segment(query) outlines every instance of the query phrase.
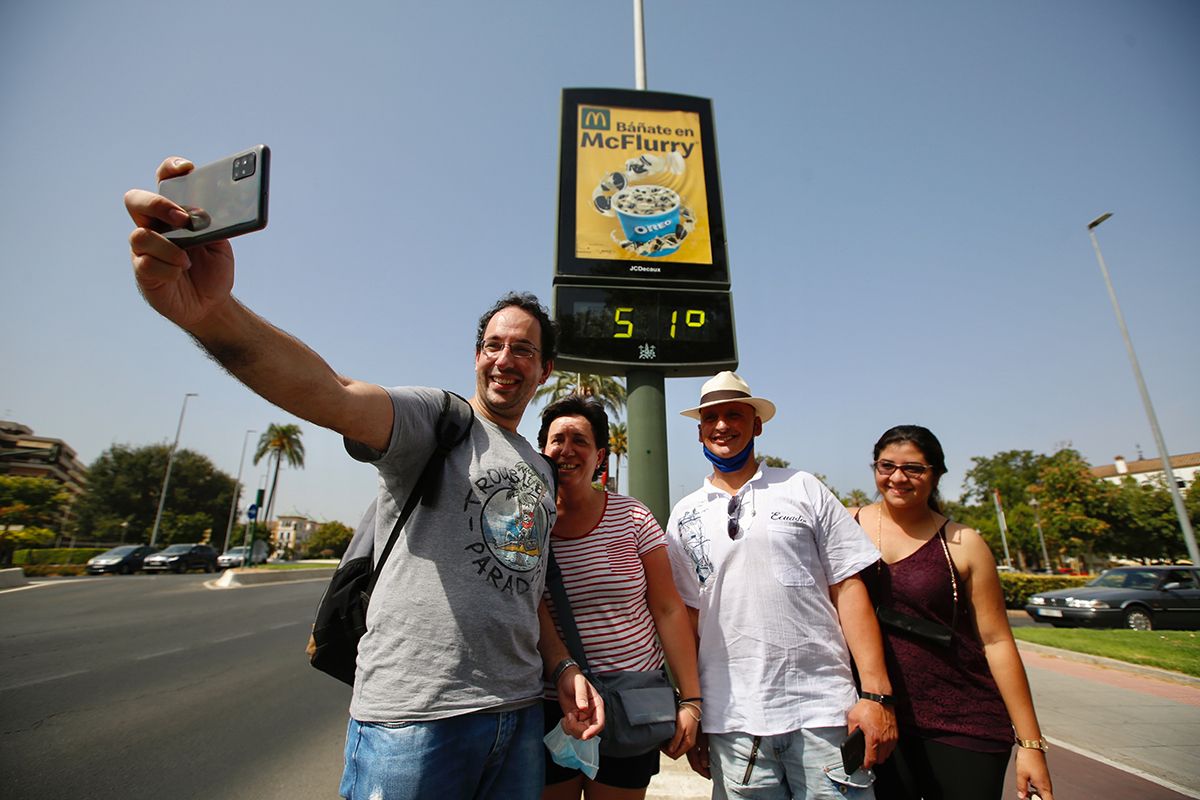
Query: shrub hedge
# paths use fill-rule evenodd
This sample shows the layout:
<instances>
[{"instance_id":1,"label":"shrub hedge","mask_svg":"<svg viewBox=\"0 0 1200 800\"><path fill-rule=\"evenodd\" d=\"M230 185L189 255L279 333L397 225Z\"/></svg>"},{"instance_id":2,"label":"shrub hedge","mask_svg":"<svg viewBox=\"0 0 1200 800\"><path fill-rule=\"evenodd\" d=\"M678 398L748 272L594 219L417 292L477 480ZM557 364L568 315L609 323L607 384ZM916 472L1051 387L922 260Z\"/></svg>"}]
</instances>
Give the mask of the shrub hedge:
<instances>
[{"instance_id":1,"label":"shrub hedge","mask_svg":"<svg viewBox=\"0 0 1200 800\"><path fill-rule=\"evenodd\" d=\"M111 548L42 548L40 549L24 549L15 551L13 557L13 566L56 565L85 565L88 560L106 551Z\"/></svg>"},{"instance_id":2,"label":"shrub hedge","mask_svg":"<svg viewBox=\"0 0 1200 800\"><path fill-rule=\"evenodd\" d=\"M22 568L26 577L66 576L83 575L86 570L86 566L78 564L66 565L45 564L31 565L26 564Z\"/></svg>"},{"instance_id":3,"label":"shrub hedge","mask_svg":"<svg viewBox=\"0 0 1200 800\"><path fill-rule=\"evenodd\" d=\"M1094 578L1094 576L1048 575L1003 572L999 575L1001 586L1004 594L1006 607L1010 609L1023 609L1030 595L1040 592L1083 585Z\"/></svg>"}]
</instances>

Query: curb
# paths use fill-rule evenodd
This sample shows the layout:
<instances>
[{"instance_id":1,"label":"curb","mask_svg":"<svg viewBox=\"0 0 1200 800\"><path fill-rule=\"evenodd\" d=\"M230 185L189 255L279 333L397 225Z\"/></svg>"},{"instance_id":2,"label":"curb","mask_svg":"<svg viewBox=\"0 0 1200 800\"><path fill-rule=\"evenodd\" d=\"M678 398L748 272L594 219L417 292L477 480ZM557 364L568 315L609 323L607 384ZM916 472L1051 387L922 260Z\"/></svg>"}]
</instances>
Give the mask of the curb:
<instances>
[{"instance_id":1,"label":"curb","mask_svg":"<svg viewBox=\"0 0 1200 800\"><path fill-rule=\"evenodd\" d=\"M1200 678L1172 671L1064 649L1024 641L1017 639L1018 649L1067 660L1099 666L1200 689Z\"/></svg>"},{"instance_id":2,"label":"curb","mask_svg":"<svg viewBox=\"0 0 1200 800\"><path fill-rule=\"evenodd\" d=\"M226 589L285 582L316 580L326 580L333 576L335 566L285 570L235 569L227 569L218 579L205 585L215 589Z\"/></svg>"},{"instance_id":3,"label":"curb","mask_svg":"<svg viewBox=\"0 0 1200 800\"><path fill-rule=\"evenodd\" d=\"M14 588L28 585L29 582L21 567L16 568L0 569L0 589Z\"/></svg>"}]
</instances>

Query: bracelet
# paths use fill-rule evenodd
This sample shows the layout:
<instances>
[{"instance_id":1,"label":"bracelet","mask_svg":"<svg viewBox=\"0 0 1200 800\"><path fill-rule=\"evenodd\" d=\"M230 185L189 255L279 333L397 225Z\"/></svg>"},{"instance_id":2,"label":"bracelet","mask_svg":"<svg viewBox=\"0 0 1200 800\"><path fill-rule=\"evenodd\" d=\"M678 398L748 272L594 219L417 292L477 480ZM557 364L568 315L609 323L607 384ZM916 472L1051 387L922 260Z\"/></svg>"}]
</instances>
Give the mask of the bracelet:
<instances>
[{"instance_id":1,"label":"bracelet","mask_svg":"<svg viewBox=\"0 0 1200 800\"><path fill-rule=\"evenodd\" d=\"M1044 738L1032 739L1023 739L1015 735L1015 743L1021 748L1038 750L1044 752L1048 752L1048 745Z\"/></svg>"},{"instance_id":2,"label":"bracelet","mask_svg":"<svg viewBox=\"0 0 1200 800\"><path fill-rule=\"evenodd\" d=\"M552 677L551 682L557 684L558 680L566 670L572 667L579 668L579 664L572 658L568 657L559 662L554 671Z\"/></svg>"},{"instance_id":3,"label":"bracelet","mask_svg":"<svg viewBox=\"0 0 1200 800\"><path fill-rule=\"evenodd\" d=\"M682 698L677 701L677 704L696 702L702 702L704 697L698 696L695 697Z\"/></svg>"},{"instance_id":4,"label":"bracelet","mask_svg":"<svg viewBox=\"0 0 1200 800\"><path fill-rule=\"evenodd\" d=\"M701 722L702 718L702 711L697 704L691 701L682 701L678 704L678 708L686 709L696 722Z\"/></svg>"},{"instance_id":5,"label":"bracelet","mask_svg":"<svg viewBox=\"0 0 1200 800\"><path fill-rule=\"evenodd\" d=\"M891 695L887 695L869 692L860 692L860 698L873 701L890 708L894 703L894 699Z\"/></svg>"}]
</instances>

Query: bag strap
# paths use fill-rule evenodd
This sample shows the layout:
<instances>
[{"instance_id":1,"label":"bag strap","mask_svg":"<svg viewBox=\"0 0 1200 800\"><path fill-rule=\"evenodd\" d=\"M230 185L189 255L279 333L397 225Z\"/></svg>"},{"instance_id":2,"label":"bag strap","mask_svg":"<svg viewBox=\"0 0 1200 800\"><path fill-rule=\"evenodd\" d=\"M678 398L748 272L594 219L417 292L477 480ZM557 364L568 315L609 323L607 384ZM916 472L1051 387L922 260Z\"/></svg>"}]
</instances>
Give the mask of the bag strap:
<instances>
[{"instance_id":1,"label":"bag strap","mask_svg":"<svg viewBox=\"0 0 1200 800\"><path fill-rule=\"evenodd\" d=\"M591 674L570 602L564 586L561 571L551 550L548 562L547 587L551 595L568 650L586 676Z\"/></svg>"},{"instance_id":2,"label":"bag strap","mask_svg":"<svg viewBox=\"0 0 1200 800\"><path fill-rule=\"evenodd\" d=\"M947 563L952 587L953 599L951 629L954 632L957 622L959 599L958 588L955 569L949 552L945 532L950 520L947 518L946 522L940 527L936 534L940 540Z\"/></svg>"},{"instance_id":3,"label":"bag strap","mask_svg":"<svg viewBox=\"0 0 1200 800\"><path fill-rule=\"evenodd\" d=\"M435 425L436 448L427 461L416 484L410 493L385 546L376 563L366 590L367 595L371 594L387 559L398 540L400 533L417 504L424 497L426 506L435 501L440 489L442 468L447 455L467 437L474 421L474 412L468 402L457 394L443 390L443 404Z\"/></svg>"}]
</instances>

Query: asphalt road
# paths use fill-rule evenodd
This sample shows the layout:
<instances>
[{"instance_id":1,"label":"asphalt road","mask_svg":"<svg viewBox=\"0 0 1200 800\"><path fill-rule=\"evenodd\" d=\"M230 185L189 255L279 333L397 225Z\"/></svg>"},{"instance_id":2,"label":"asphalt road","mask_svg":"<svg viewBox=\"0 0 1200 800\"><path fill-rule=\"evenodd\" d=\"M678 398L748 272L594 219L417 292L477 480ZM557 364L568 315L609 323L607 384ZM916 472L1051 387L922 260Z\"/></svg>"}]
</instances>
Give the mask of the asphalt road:
<instances>
[{"instance_id":1,"label":"asphalt road","mask_svg":"<svg viewBox=\"0 0 1200 800\"><path fill-rule=\"evenodd\" d=\"M69 579L0 594L0 795L8 800L60 797L117 798L255 798L259 800L336 797L350 688L308 667L302 649L325 580L211 591L202 584L215 576L194 574Z\"/></svg>"},{"instance_id":2,"label":"asphalt road","mask_svg":"<svg viewBox=\"0 0 1200 800\"><path fill-rule=\"evenodd\" d=\"M217 591L203 587L214 576L193 574L69 579L0 594L0 797L10 800L68 797L107 798L254 798L258 800L312 800L336 797L350 688L307 667L303 654L308 628L326 579ZM1058 747L1050 758L1060 800L1137 797L1149 800L1176 800L1185 796ZM708 783L664 759L664 772L651 787L651 796L677 799L708 797Z\"/></svg>"}]
</instances>

